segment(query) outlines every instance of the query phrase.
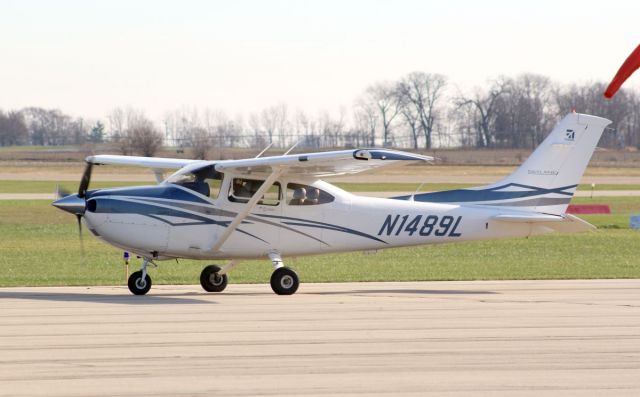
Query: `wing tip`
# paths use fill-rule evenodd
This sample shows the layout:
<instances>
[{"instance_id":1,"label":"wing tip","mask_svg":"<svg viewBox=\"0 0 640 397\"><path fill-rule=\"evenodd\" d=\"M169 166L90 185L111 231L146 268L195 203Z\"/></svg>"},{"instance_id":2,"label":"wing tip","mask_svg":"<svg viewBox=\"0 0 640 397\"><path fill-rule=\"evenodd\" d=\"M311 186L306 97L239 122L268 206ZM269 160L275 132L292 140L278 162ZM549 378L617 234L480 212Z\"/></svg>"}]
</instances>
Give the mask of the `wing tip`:
<instances>
[{"instance_id":1,"label":"wing tip","mask_svg":"<svg viewBox=\"0 0 640 397\"><path fill-rule=\"evenodd\" d=\"M371 149L356 149L353 153L354 158L361 160L367 160L371 159L378 160L423 161L428 162L435 161L434 157L425 155L392 149L369 148Z\"/></svg>"}]
</instances>

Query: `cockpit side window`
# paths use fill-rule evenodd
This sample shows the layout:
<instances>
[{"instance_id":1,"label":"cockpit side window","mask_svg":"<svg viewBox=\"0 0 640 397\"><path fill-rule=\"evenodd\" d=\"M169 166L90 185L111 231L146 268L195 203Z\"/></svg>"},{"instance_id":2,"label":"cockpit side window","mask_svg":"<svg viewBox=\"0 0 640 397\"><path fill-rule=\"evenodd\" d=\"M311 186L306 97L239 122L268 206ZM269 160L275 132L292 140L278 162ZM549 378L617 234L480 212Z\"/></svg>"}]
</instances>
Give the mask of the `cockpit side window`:
<instances>
[{"instance_id":1,"label":"cockpit side window","mask_svg":"<svg viewBox=\"0 0 640 397\"><path fill-rule=\"evenodd\" d=\"M209 178L205 179L205 181L209 187L209 197L214 200L218 198L219 195L222 182L222 175L220 175L220 178Z\"/></svg>"},{"instance_id":2,"label":"cockpit side window","mask_svg":"<svg viewBox=\"0 0 640 397\"><path fill-rule=\"evenodd\" d=\"M240 178L234 178L229 191L229 200L233 202L245 203L249 201L252 196L254 195L264 182L263 180L255 180ZM275 182L266 192L258 203L258 204L263 205L277 206L280 202L281 190L280 182Z\"/></svg>"},{"instance_id":3,"label":"cockpit side window","mask_svg":"<svg viewBox=\"0 0 640 397\"><path fill-rule=\"evenodd\" d=\"M301 205L316 205L329 203L334 201L334 197L328 193L322 190L312 186L294 183L289 183L287 186L287 195L288 205L294 206Z\"/></svg>"}]
</instances>

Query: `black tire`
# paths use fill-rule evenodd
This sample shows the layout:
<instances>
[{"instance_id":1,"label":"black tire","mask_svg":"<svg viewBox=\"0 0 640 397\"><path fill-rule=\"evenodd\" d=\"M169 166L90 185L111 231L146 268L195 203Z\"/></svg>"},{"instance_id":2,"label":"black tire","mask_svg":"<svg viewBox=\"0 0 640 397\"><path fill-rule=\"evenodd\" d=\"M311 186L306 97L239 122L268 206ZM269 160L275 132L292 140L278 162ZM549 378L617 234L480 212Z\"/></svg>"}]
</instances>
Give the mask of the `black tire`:
<instances>
[{"instance_id":1,"label":"black tire","mask_svg":"<svg viewBox=\"0 0 640 397\"><path fill-rule=\"evenodd\" d=\"M271 277L270 283L273 290L276 294L281 295L290 295L294 294L297 290L299 286L299 279L297 273L293 269L286 267L280 267L274 271Z\"/></svg>"},{"instance_id":2,"label":"black tire","mask_svg":"<svg viewBox=\"0 0 640 397\"><path fill-rule=\"evenodd\" d=\"M142 271L136 271L129 276L128 283L128 287L131 292L135 295L144 295L151 289L152 283L150 276L147 273L146 278L142 279Z\"/></svg>"},{"instance_id":3,"label":"black tire","mask_svg":"<svg viewBox=\"0 0 640 397\"><path fill-rule=\"evenodd\" d=\"M228 278L226 274L220 276L218 273L221 269L221 268L215 265L209 265L204 268L201 273L200 278L200 282L203 289L208 292L222 292L226 287L228 282Z\"/></svg>"}]
</instances>

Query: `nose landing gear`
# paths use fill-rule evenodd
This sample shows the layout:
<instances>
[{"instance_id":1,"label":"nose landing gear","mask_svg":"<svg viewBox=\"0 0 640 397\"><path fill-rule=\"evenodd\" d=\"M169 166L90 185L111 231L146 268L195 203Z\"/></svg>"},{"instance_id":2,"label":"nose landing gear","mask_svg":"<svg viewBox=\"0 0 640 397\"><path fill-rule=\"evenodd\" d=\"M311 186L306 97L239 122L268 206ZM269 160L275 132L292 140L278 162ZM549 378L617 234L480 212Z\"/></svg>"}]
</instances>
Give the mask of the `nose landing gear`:
<instances>
[{"instance_id":1,"label":"nose landing gear","mask_svg":"<svg viewBox=\"0 0 640 397\"><path fill-rule=\"evenodd\" d=\"M151 277L147 273L147 266L150 264L155 267L158 266L150 260L144 257L140 272L139 270L131 274L128 279L128 287L131 292L135 295L145 295L150 289L152 285Z\"/></svg>"}]
</instances>

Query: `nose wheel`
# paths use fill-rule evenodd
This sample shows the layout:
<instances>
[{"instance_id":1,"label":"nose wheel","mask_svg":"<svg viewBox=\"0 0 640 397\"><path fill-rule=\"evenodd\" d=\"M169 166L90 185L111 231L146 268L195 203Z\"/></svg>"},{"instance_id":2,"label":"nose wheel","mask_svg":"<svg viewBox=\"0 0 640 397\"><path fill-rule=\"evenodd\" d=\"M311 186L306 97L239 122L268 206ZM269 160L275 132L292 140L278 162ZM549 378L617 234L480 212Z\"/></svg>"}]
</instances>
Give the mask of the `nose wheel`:
<instances>
[{"instance_id":1,"label":"nose wheel","mask_svg":"<svg viewBox=\"0 0 640 397\"><path fill-rule=\"evenodd\" d=\"M147 274L143 275L143 271L137 271L132 273L129 277L128 282L128 287L131 292L135 295L144 295L151 289L152 283L150 276Z\"/></svg>"}]
</instances>

